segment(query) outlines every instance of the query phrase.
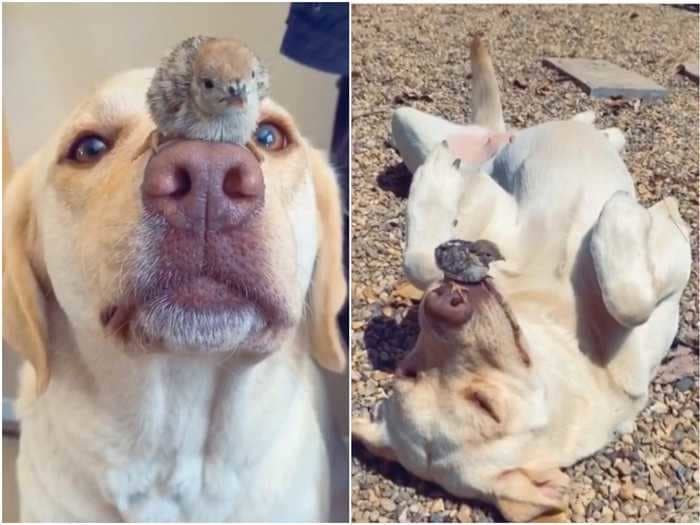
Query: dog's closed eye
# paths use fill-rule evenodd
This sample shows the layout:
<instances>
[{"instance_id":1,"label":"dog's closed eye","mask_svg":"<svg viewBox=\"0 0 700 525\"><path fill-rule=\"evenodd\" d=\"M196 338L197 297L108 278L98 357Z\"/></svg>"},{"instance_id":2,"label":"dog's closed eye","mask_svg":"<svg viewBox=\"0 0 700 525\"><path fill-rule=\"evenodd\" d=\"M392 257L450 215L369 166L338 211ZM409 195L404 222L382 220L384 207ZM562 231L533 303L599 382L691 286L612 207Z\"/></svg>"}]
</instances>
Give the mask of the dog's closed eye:
<instances>
[{"instance_id":1,"label":"dog's closed eye","mask_svg":"<svg viewBox=\"0 0 700 525\"><path fill-rule=\"evenodd\" d=\"M497 423L501 423L501 418L496 409L494 401L487 396L484 392L470 388L465 391L465 398L488 415Z\"/></svg>"}]
</instances>

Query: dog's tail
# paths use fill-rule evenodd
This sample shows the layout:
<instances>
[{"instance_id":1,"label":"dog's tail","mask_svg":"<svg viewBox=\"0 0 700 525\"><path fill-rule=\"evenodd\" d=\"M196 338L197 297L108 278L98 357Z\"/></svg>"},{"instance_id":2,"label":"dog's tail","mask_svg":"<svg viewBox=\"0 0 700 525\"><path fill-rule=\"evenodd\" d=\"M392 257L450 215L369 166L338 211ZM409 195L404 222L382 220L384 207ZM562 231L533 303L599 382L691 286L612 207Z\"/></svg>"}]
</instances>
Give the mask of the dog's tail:
<instances>
[{"instance_id":1,"label":"dog's tail","mask_svg":"<svg viewBox=\"0 0 700 525\"><path fill-rule=\"evenodd\" d=\"M497 132L506 132L495 70L486 43L477 35L472 40L470 52L472 79L472 103L473 123L490 129Z\"/></svg>"}]
</instances>

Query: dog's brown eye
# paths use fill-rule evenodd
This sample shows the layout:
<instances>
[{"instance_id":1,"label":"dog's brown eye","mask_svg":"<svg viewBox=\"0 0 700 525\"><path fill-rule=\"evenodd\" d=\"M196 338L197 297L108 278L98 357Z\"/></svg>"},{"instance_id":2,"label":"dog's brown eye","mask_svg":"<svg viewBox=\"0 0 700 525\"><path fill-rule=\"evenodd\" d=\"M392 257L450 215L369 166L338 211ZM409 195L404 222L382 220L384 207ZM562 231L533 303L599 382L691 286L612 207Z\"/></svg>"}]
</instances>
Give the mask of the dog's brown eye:
<instances>
[{"instance_id":1,"label":"dog's brown eye","mask_svg":"<svg viewBox=\"0 0 700 525\"><path fill-rule=\"evenodd\" d=\"M255 140L260 146L268 150L275 151L283 149L287 146L287 138L280 128L273 124L269 123L261 123L258 127L255 133Z\"/></svg>"},{"instance_id":2,"label":"dog's brown eye","mask_svg":"<svg viewBox=\"0 0 700 525\"><path fill-rule=\"evenodd\" d=\"M67 158L80 164L94 163L100 159L108 149L106 141L99 136L95 135L91 135L87 136L84 136L74 142L69 151Z\"/></svg>"},{"instance_id":3,"label":"dog's brown eye","mask_svg":"<svg viewBox=\"0 0 700 525\"><path fill-rule=\"evenodd\" d=\"M213 80L206 78L201 81L206 89L212 89L214 86Z\"/></svg>"}]
</instances>

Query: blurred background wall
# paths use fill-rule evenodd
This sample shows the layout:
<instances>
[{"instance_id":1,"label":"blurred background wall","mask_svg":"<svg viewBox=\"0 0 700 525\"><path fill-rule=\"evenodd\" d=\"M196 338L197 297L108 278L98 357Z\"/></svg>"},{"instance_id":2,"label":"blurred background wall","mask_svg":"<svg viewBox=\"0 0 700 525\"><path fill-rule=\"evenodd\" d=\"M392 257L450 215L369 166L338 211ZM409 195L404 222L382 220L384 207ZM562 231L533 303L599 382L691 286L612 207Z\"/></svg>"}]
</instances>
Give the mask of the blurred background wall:
<instances>
[{"instance_id":1,"label":"blurred background wall","mask_svg":"<svg viewBox=\"0 0 700 525\"><path fill-rule=\"evenodd\" d=\"M182 39L196 34L239 38L248 44L269 67L271 74L272 97L288 109L296 118L303 133L317 146L326 149L330 146L337 97L336 76L320 72L298 64L281 55L279 51L286 25L289 4L198 4L3 4L3 110L9 137L10 152L15 166L20 165L53 133L76 104L99 84L114 73L131 68L154 66L167 50ZM15 395L17 356L3 348L3 399Z\"/></svg>"}]
</instances>

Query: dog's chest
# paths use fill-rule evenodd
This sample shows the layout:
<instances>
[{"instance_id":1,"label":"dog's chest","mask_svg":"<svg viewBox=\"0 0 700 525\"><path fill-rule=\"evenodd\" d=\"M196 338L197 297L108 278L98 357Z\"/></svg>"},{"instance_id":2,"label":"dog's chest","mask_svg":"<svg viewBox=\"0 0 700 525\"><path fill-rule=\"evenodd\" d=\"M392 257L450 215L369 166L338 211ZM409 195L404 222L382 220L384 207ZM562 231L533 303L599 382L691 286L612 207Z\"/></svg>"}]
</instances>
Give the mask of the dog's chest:
<instances>
[{"instance_id":1,"label":"dog's chest","mask_svg":"<svg viewBox=\"0 0 700 525\"><path fill-rule=\"evenodd\" d=\"M125 521L145 522L196 521L229 521L234 519L234 512L246 499L244 487L257 482L250 472L229 462L227 458L192 454L183 454L177 457L135 460L125 467L110 470L106 474L103 485L106 497L114 504Z\"/></svg>"},{"instance_id":2,"label":"dog's chest","mask_svg":"<svg viewBox=\"0 0 700 525\"><path fill-rule=\"evenodd\" d=\"M277 384L286 396L286 404L275 396L268 399L257 396L258 403L236 402L232 398L251 399L237 391L256 379L238 376L230 386L219 387L228 394L222 397L205 388L195 388L178 396L168 389L167 395L152 395L146 399L151 409L147 415L131 420L110 434L123 436L120 442L111 441L103 451L104 464L96 470L101 491L106 501L118 510L120 518L127 521L269 521L282 515L282 509L295 497L304 510L316 507L306 494L295 494L296 486L314 486L319 467L316 456L299 459L307 468L299 469L289 460L304 450L304 442L319 447L315 440L318 436L298 432L282 431L287 423L296 425L304 418L309 401L298 396L298 389L286 390L281 380ZM277 468L285 468L287 475L270 478L266 475ZM276 406L286 408L276 417L268 417ZM299 516L300 521L307 521L308 515Z\"/></svg>"},{"instance_id":3,"label":"dog's chest","mask_svg":"<svg viewBox=\"0 0 700 525\"><path fill-rule=\"evenodd\" d=\"M219 436L207 434L197 415L191 414L188 428L185 417L170 419L157 435L154 428L129 448L137 450L133 455L118 446L108 456L113 460L104 472L101 484L102 491L107 499L115 505L124 519L128 521L187 521L198 518L210 521L225 520L238 491L240 475L234 458Z\"/></svg>"}]
</instances>

